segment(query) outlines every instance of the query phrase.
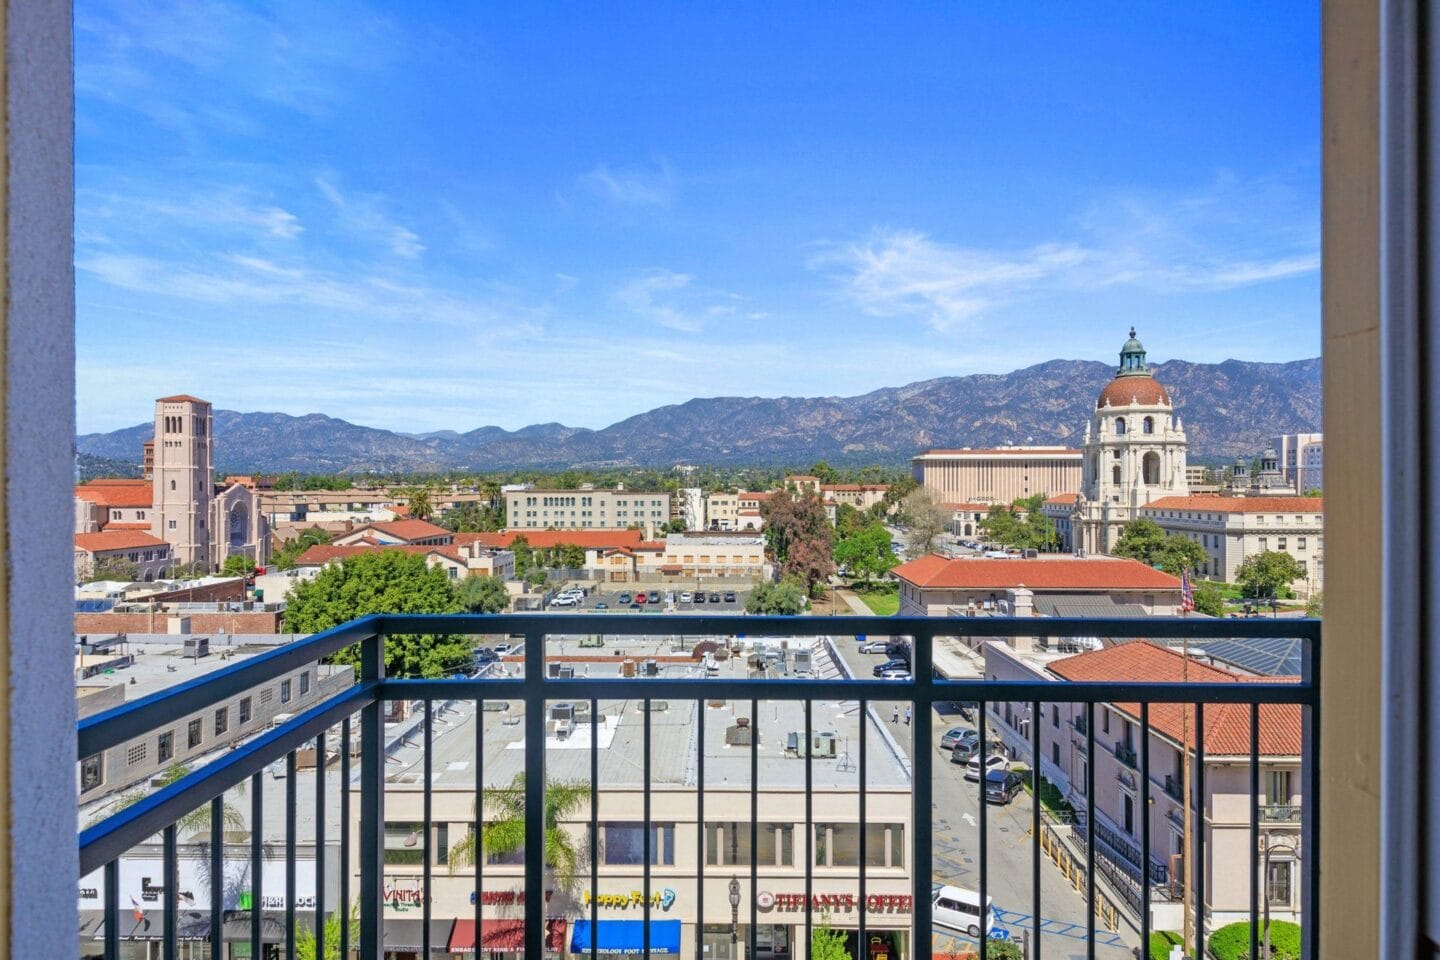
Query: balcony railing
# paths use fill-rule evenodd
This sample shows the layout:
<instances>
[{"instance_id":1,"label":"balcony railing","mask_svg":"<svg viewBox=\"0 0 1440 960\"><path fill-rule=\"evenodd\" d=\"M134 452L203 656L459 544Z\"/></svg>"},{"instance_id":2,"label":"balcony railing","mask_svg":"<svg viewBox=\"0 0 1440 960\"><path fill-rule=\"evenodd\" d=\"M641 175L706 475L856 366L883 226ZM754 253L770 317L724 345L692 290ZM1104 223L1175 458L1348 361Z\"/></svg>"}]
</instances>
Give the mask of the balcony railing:
<instances>
[{"instance_id":1,"label":"balcony railing","mask_svg":"<svg viewBox=\"0 0 1440 960\"><path fill-rule=\"evenodd\" d=\"M1263 821L1275 823L1295 823L1301 821L1301 805L1297 802L1287 804L1263 804L1260 808L1260 816Z\"/></svg>"},{"instance_id":2,"label":"balcony railing","mask_svg":"<svg viewBox=\"0 0 1440 960\"><path fill-rule=\"evenodd\" d=\"M357 684L286 720L79 833L81 876L94 876L102 917L90 930L109 960L120 960L122 939L142 935L120 922L159 909L159 922L143 921L169 957L184 939L218 944L240 933L256 958L272 943L291 957L302 919L326 957L327 918L358 918L330 926L344 956L380 960L385 950L444 951L431 920L471 924L471 950L503 949L541 958L548 950L594 956L616 949L601 943L600 759L614 725L599 722L602 701L629 703L625 722L642 728L635 794L614 842L635 855L622 870L636 892L628 902L636 953L676 953L682 928L692 956L710 955L711 927L726 924L737 939L741 913L748 915L743 956L756 956L761 908L770 924L789 918L801 945L830 910L851 910L859 944L894 911L910 910L908 957L931 957L933 922L937 810L954 800L946 790L976 789L977 872L962 881L986 899L992 889L987 843L991 817L983 786L937 776L932 710L956 701L1028 703L1033 717L1055 701L1081 705L1088 754L1093 757L1096 704L1138 704L1140 810L1148 809L1150 705L1192 703L1196 744L1204 744L1205 705L1239 705L1250 713L1252 796L1258 798L1260 705L1297 704L1304 721L1302 792L1312 810L1302 824L1302 910L1318 902L1318 845L1312 835L1318 787L1318 622L1300 620L1068 619L813 617L522 615L389 615L366 617L85 719L78 729L80 767L163 727L177 727L248 691L358 644ZM947 680L934 674L931 642L959 630L979 640L1043 634L1165 638L1288 637L1306 640L1306 674L1299 682L1167 683ZM713 676L705 665L677 678L637 662L606 677L549 674L552 657L575 661L574 638L704 637L716 649L757 638L829 638L880 635L912 638L914 678L898 681L850 675L807 679ZM836 743L817 728L838 701L865 726L834 765L868 785L880 749L902 750L886 721L896 700L913 706L909 756L895 764L909 787L907 821L899 832L858 830L857 864L854 899L831 892L830 841L816 818L811 789L816 762L835 755ZM522 773L511 799L527 838L511 861L476 854L468 916L437 901L434 865L455 845L453 802L437 820L433 794L437 778L459 769L486 787L487 738L501 724L517 738L505 756ZM743 750L756 737L777 755L795 733L795 829L777 828L761 843L758 769L760 751L749 749L748 801L729 802L719 811L707 807L705 710L722 701L745 709L750 723L729 727ZM656 750L674 753L695 789L695 850L707 851L707 813L750 837L713 865L698 854L688 925L656 925L675 892L665 885L666 850L689 841L651 816ZM557 885L548 865L547 763L563 756L568 740L588 741L589 781L575 816L588 815L588 894L568 917L574 940L566 945L565 918L548 916ZM523 638L523 653L506 663L507 671L447 679L390 678L385 670L387 637L498 635ZM1100 870L1109 871L1100 849L1121 841L1096 821L1094 764L1086 764L1083 809L1085 935L1094 946ZM1031 805L1032 902L996 904L1028 916L1010 931L1039 939L1044 918L1040 803ZM401 748L414 754L406 788L421 796L401 826L385 821L395 781L386 765ZM196 810L207 813L199 879L180 884L179 824L192 831ZM284 769L284 840L265 842L263 773ZM158 864L145 878L146 904L121 898L122 862L141 847L154 851ZM793 843L794 888L768 894L761 882L760 851L782 858ZM297 820L311 823L313 902L297 898ZM338 797L328 795L321 775L301 809L296 776L308 754L321 772L332 762L340 768ZM226 791L248 786L251 828L242 842L227 833ZM700 718L690 748L652 727L688 703ZM436 742L462 715L474 717L473 750L437 755ZM397 903L418 920L412 946L384 941ZM482 944L497 903L520 913L501 933L508 946ZM768 727L758 704L786 704L804 719L793 728ZM242 900L227 894L225 866L238 854L250 870ZM1131 851L1152 868L1132 872L1142 905L1163 873L1149 856ZM1252 801L1251 876L1258 876L1260 806ZM386 722L402 704L418 704L411 726ZM867 789L856 788L858 824L867 824ZM1317 956L1313 924L1305 924L1304 956ZM1149 817L1141 817L1140 847L1153 850ZM1033 756L1041 756L1042 723L1029 729ZM1190 892L1196 904L1208 904L1203 874ZM979 740L986 742L987 710L975 711ZM339 835L327 835L327 815L338 808ZM1204 862L1205 832L1196 831L1196 862ZM1258 925L1258 885L1252 885L1252 930ZM419 867L393 852L419 848ZM1148 941L1150 912L1141 910L1141 942ZM1196 767L1203 791L1203 746Z\"/></svg>"},{"instance_id":3,"label":"balcony railing","mask_svg":"<svg viewBox=\"0 0 1440 960\"><path fill-rule=\"evenodd\" d=\"M1183 788L1182 779L1172 774L1166 774L1163 789L1165 794L1178 803L1184 803Z\"/></svg>"},{"instance_id":4,"label":"balcony railing","mask_svg":"<svg viewBox=\"0 0 1440 960\"><path fill-rule=\"evenodd\" d=\"M1117 741L1114 745L1114 755L1116 759L1126 766L1132 769L1138 769L1138 762L1136 752L1132 747Z\"/></svg>"}]
</instances>

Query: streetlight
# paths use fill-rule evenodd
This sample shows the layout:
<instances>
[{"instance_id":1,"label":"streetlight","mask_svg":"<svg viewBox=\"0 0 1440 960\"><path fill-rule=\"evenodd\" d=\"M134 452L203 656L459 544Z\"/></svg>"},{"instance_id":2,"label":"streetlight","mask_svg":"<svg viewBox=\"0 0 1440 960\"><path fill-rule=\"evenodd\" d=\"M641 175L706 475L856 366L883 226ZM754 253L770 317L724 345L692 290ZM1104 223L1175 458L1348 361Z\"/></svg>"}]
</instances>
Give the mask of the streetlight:
<instances>
[{"instance_id":1,"label":"streetlight","mask_svg":"<svg viewBox=\"0 0 1440 960\"><path fill-rule=\"evenodd\" d=\"M1268 885L1270 859L1272 851L1289 853L1293 858L1298 856L1298 847L1286 837L1272 843L1268 833L1262 836L1264 840L1263 849L1264 853L1261 870L1261 877L1256 881L1262 883L1263 913L1263 935L1261 957L1266 958L1271 957L1270 948L1270 899Z\"/></svg>"},{"instance_id":2,"label":"streetlight","mask_svg":"<svg viewBox=\"0 0 1440 960\"><path fill-rule=\"evenodd\" d=\"M738 910L740 902L740 885L737 876L732 876L729 885L729 900L732 907L732 955L738 940Z\"/></svg>"}]
</instances>

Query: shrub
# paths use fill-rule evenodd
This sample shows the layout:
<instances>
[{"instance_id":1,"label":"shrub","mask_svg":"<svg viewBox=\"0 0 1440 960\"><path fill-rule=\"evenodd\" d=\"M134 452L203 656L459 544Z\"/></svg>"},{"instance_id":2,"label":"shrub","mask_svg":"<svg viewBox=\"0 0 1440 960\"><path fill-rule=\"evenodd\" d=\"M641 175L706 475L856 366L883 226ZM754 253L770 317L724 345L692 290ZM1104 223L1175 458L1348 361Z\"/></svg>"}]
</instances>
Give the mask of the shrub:
<instances>
[{"instance_id":1,"label":"shrub","mask_svg":"<svg viewBox=\"0 0 1440 960\"><path fill-rule=\"evenodd\" d=\"M1226 925L1217 930L1208 938L1208 951L1220 960L1249 960L1250 924L1242 921ZM1297 924L1272 919L1269 929L1272 960L1298 960L1300 953L1300 929ZM1256 941L1263 941L1263 928Z\"/></svg>"}]
</instances>

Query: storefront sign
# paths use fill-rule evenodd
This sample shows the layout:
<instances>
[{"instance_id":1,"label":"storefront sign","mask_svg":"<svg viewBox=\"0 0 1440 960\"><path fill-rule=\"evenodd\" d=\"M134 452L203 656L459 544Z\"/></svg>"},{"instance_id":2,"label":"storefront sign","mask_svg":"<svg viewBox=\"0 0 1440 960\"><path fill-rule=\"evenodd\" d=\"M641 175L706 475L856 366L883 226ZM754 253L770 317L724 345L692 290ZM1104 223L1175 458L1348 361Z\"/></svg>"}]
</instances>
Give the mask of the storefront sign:
<instances>
[{"instance_id":1,"label":"storefront sign","mask_svg":"<svg viewBox=\"0 0 1440 960\"><path fill-rule=\"evenodd\" d=\"M805 910L807 899L803 893L774 893L767 891L761 891L756 894L756 906L762 910L796 911ZM856 895L848 893L826 893L812 895L809 899L810 907L815 910L828 911L851 911L857 909L860 900ZM913 895L870 894L865 899L866 909L871 912L911 912L913 905Z\"/></svg>"},{"instance_id":2,"label":"storefront sign","mask_svg":"<svg viewBox=\"0 0 1440 960\"><path fill-rule=\"evenodd\" d=\"M484 905L522 905L526 899L523 891L505 890L487 890L480 893L480 902ZM477 899L473 890L469 893L469 902L473 905Z\"/></svg>"},{"instance_id":3,"label":"storefront sign","mask_svg":"<svg viewBox=\"0 0 1440 960\"><path fill-rule=\"evenodd\" d=\"M598 906L619 909L627 909L633 906L642 907L644 903L644 893L638 889L627 893L607 894L593 894L588 890L583 893L583 903L588 906L593 901ZM676 900L675 890L668 888L651 893L651 905L664 910L669 910Z\"/></svg>"},{"instance_id":4,"label":"storefront sign","mask_svg":"<svg viewBox=\"0 0 1440 960\"><path fill-rule=\"evenodd\" d=\"M122 905L134 905L135 909L161 908L166 900L163 878L163 866L157 852L154 856L127 856L120 859L118 899ZM187 844L181 848L176 864L177 882L174 900L186 910L209 910L211 885L208 873L208 857L202 860L197 848ZM253 878L248 857L242 859L228 859L223 863L220 884L223 910L249 909L252 904ZM283 909L287 908L287 865L278 857L261 863L262 909ZM313 909L315 904L316 873L314 859L295 860L295 882L293 904L298 909ZM102 873L98 870L82 879L78 892L78 904L81 909L104 909Z\"/></svg>"},{"instance_id":5,"label":"storefront sign","mask_svg":"<svg viewBox=\"0 0 1440 960\"><path fill-rule=\"evenodd\" d=\"M387 880L382 890L382 900L385 907L403 912L420 907L425 899L423 891L418 882L413 878L406 877L403 881L407 886L397 886L394 879Z\"/></svg>"}]
</instances>

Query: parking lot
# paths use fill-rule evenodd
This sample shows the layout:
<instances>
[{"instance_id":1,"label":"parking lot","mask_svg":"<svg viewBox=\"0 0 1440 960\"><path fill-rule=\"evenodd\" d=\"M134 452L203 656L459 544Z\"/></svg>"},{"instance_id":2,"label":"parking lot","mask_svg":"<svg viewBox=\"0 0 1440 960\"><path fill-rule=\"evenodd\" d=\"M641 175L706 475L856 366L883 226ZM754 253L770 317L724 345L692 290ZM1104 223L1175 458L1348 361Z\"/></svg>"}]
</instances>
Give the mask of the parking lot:
<instances>
[{"instance_id":1,"label":"parking lot","mask_svg":"<svg viewBox=\"0 0 1440 960\"><path fill-rule=\"evenodd\" d=\"M744 611L749 589L704 587L705 602L695 603L696 588L692 585L684 587L672 584L650 586L642 584L629 588L609 587L594 589L575 605L550 605L546 609L554 612L599 613L612 612L689 613L693 614L740 613ZM642 593L647 597L644 603L637 602L637 596ZM692 598L687 601L683 598L688 595Z\"/></svg>"}]
</instances>

